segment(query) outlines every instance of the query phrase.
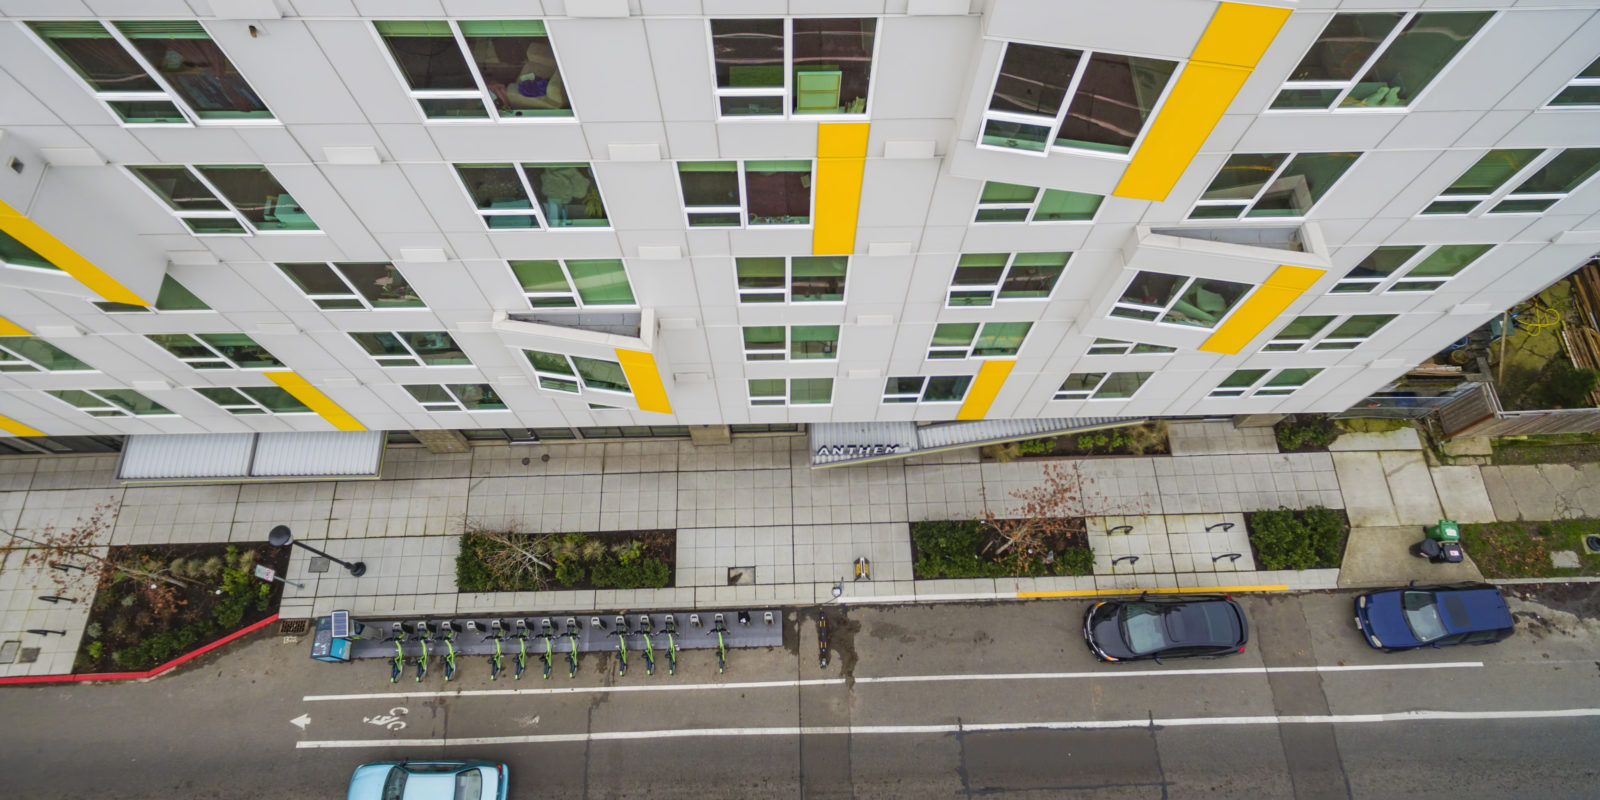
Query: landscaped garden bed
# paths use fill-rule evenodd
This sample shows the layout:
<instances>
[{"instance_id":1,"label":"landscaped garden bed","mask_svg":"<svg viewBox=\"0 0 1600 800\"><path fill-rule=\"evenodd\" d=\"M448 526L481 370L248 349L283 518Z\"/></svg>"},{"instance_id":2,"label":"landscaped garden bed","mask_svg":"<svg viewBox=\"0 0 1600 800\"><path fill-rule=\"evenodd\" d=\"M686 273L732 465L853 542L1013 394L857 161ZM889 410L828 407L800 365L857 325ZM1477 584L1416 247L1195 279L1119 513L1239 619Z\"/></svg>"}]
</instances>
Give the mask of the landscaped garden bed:
<instances>
[{"instance_id":1,"label":"landscaped garden bed","mask_svg":"<svg viewBox=\"0 0 1600 800\"><path fill-rule=\"evenodd\" d=\"M1340 568L1349 527L1344 511L1314 506L1300 510L1282 508L1246 513L1245 518L1257 568L1263 570L1294 570Z\"/></svg>"},{"instance_id":2,"label":"landscaped garden bed","mask_svg":"<svg viewBox=\"0 0 1600 800\"><path fill-rule=\"evenodd\" d=\"M289 559L289 550L264 544L232 545L219 543L112 547L106 555L83 638L74 665L74 673L92 673L147 670L268 617L281 599L282 582L265 582L253 576L254 567L259 564L283 572Z\"/></svg>"},{"instance_id":3,"label":"landscaped garden bed","mask_svg":"<svg viewBox=\"0 0 1600 800\"><path fill-rule=\"evenodd\" d=\"M1073 434L1024 440L981 448L984 458L1006 462L1021 458L1045 458L1113 456L1163 455L1170 452L1166 420L1158 420L1147 423Z\"/></svg>"},{"instance_id":4,"label":"landscaped garden bed","mask_svg":"<svg viewBox=\"0 0 1600 800\"><path fill-rule=\"evenodd\" d=\"M1018 545L1006 546L1010 540L999 529L983 520L947 520L915 522L910 524L913 556L913 574L915 579L944 579L1060 576L1093 574L1094 560L1082 518L1071 518L1036 537L1033 547ZM1006 523L1021 524L1023 520L1001 520Z\"/></svg>"},{"instance_id":5,"label":"landscaped garden bed","mask_svg":"<svg viewBox=\"0 0 1600 800\"><path fill-rule=\"evenodd\" d=\"M1327 451L1331 443L1337 439L1343 431L1334 421L1325 415L1307 414L1298 414L1289 416L1275 425L1274 430L1279 449L1283 452Z\"/></svg>"},{"instance_id":6,"label":"landscaped garden bed","mask_svg":"<svg viewBox=\"0 0 1600 800\"><path fill-rule=\"evenodd\" d=\"M676 530L657 530L593 533L528 533L489 530L470 526L462 538L457 561L457 587L462 593L517 591L663 588L674 585L676 546Z\"/></svg>"},{"instance_id":7,"label":"landscaped garden bed","mask_svg":"<svg viewBox=\"0 0 1600 800\"><path fill-rule=\"evenodd\" d=\"M1459 525L1462 547L1486 578L1541 578L1587 576L1600 576L1600 555L1586 553L1582 543L1586 536L1600 536L1600 520L1577 519L1540 522L1523 521ZM1579 560L1579 566L1563 568L1554 566L1550 554L1562 551L1573 551Z\"/></svg>"}]
</instances>

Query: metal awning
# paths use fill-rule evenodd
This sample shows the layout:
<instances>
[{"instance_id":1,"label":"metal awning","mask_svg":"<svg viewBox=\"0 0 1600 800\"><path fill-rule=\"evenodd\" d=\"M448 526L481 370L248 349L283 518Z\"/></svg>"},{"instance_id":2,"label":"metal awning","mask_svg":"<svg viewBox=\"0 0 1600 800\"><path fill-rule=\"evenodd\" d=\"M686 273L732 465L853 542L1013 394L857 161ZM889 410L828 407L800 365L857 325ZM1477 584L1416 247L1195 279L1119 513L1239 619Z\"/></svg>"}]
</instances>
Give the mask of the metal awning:
<instances>
[{"instance_id":1,"label":"metal awning","mask_svg":"<svg viewBox=\"0 0 1600 800\"><path fill-rule=\"evenodd\" d=\"M932 452L1142 423L1147 418L1090 417L1079 418L1004 419L926 424L911 422L816 423L808 425L813 469L905 457Z\"/></svg>"},{"instance_id":2,"label":"metal awning","mask_svg":"<svg viewBox=\"0 0 1600 800\"><path fill-rule=\"evenodd\" d=\"M374 479L379 476L385 440L383 431L137 435L127 437L116 476L123 483L148 483L273 481L303 479Z\"/></svg>"}]
</instances>

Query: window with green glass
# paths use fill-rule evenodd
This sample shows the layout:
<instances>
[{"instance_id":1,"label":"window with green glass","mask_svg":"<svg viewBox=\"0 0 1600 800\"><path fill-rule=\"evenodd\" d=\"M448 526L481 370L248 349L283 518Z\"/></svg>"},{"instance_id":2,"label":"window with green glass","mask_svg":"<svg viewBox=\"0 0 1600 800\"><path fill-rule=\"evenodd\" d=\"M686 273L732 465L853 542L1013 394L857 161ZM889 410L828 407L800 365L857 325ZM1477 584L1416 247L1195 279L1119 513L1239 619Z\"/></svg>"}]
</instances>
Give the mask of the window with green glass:
<instances>
[{"instance_id":1,"label":"window with green glass","mask_svg":"<svg viewBox=\"0 0 1600 800\"><path fill-rule=\"evenodd\" d=\"M60 272L60 268L55 265L9 234L0 229L0 263L9 266L42 269Z\"/></svg>"},{"instance_id":2,"label":"window with green glass","mask_svg":"<svg viewBox=\"0 0 1600 800\"><path fill-rule=\"evenodd\" d=\"M169 274L164 275L154 306L148 307L104 301L93 301L94 305L108 313L188 312L213 310L206 304Z\"/></svg>"},{"instance_id":3,"label":"window with green glass","mask_svg":"<svg viewBox=\"0 0 1600 800\"><path fill-rule=\"evenodd\" d=\"M824 256L798 257L760 257L735 259L737 286L741 303L783 303L842 302L848 259L844 256Z\"/></svg>"},{"instance_id":4,"label":"window with green glass","mask_svg":"<svg viewBox=\"0 0 1600 800\"><path fill-rule=\"evenodd\" d=\"M1274 371L1261 369L1237 370L1224 379L1208 396L1213 398L1230 397L1265 397L1286 396L1293 393L1323 371L1319 368L1291 368Z\"/></svg>"},{"instance_id":5,"label":"window with green glass","mask_svg":"<svg viewBox=\"0 0 1600 800\"><path fill-rule=\"evenodd\" d=\"M1016 355L1031 329L1033 322L990 322L986 323L943 323L936 326L927 357L931 359L947 359L977 357L995 357Z\"/></svg>"},{"instance_id":6,"label":"window with green glass","mask_svg":"<svg viewBox=\"0 0 1600 800\"><path fill-rule=\"evenodd\" d=\"M1294 70L1270 107L1279 110L1383 108L1405 108L1442 72L1494 14L1488 11L1364 12L1335 14Z\"/></svg>"},{"instance_id":7,"label":"window with green glass","mask_svg":"<svg viewBox=\"0 0 1600 800\"><path fill-rule=\"evenodd\" d=\"M1390 278L1401 267L1413 259L1424 247L1419 245L1395 245L1376 248L1353 267L1332 289L1331 293L1362 293L1371 292Z\"/></svg>"},{"instance_id":8,"label":"window with green glass","mask_svg":"<svg viewBox=\"0 0 1600 800\"><path fill-rule=\"evenodd\" d=\"M507 407L490 384L473 384L439 385L428 384L424 385L405 385L404 387L426 411L476 411L505 410Z\"/></svg>"},{"instance_id":9,"label":"window with green glass","mask_svg":"<svg viewBox=\"0 0 1600 800\"><path fill-rule=\"evenodd\" d=\"M974 222L1056 222L1091 221L1103 200L1103 196L1062 190L1046 189L988 180L981 191Z\"/></svg>"},{"instance_id":10,"label":"window with green glass","mask_svg":"<svg viewBox=\"0 0 1600 800\"><path fill-rule=\"evenodd\" d=\"M808 225L811 221L812 162L795 160L769 161L745 161L679 162L678 168L683 201L689 227L728 227L782 225Z\"/></svg>"},{"instance_id":11,"label":"window with green glass","mask_svg":"<svg viewBox=\"0 0 1600 800\"><path fill-rule=\"evenodd\" d=\"M745 355L747 361L774 360L836 359L840 326L826 326L747 326L742 329Z\"/></svg>"},{"instance_id":12,"label":"window with green glass","mask_svg":"<svg viewBox=\"0 0 1600 800\"><path fill-rule=\"evenodd\" d=\"M348 334L382 367L446 366L464 366L472 363L449 334L443 331L401 332L352 332Z\"/></svg>"},{"instance_id":13,"label":"window with green glass","mask_svg":"<svg viewBox=\"0 0 1600 800\"><path fill-rule=\"evenodd\" d=\"M573 110L554 49L543 20L474 20L378 21L374 23L405 83L425 116L431 119L525 121L572 118Z\"/></svg>"},{"instance_id":14,"label":"window with green glass","mask_svg":"<svg viewBox=\"0 0 1600 800\"><path fill-rule=\"evenodd\" d=\"M311 263L281 263L277 265L284 275L318 307L325 310L374 310L408 308L422 308L426 305L394 265L388 262L348 263L315 262Z\"/></svg>"},{"instance_id":15,"label":"window with green glass","mask_svg":"<svg viewBox=\"0 0 1600 800\"><path fill-rule=\"evenodd\" d=\"M910 376L908 377L890 377L886 382L882 402L886 404L915 403L953 403L960 402L964 399L972 380L972 376Z\"/></svg>"},{"instance_id":16,"label":"window with green glass","mask_svg":"<svg viewBox=\"0 0 1600 800\"><path fill-rule=\"evenodd\" d=\"M1112 317L1206 328L1213 328L1254 288L1248 284L1146 271L1140 271L1132 280L1110 312Z\"/></svg>"},{"instance_id":17,"label":"window with green glass","mask_svg":"<svg viewBox=\"0 0 1600 800\"><path fill-rule=\"evenodd\" d=\"M1303 217L1359 157L1360 153L1301 153L1297 154L1236 154L1230 157L1189 215L1189 219L1236 219L1242 217Z\"/></svg>"},{"instance_id":18,"label":"window with green glass","mask_svg":"<svg viewBox=\"0 0 1600 800\"><path fill-rule=\"evenodd\" d=\"M1548 209L1600 172L1600 148L1574 148L1561 151L1537 168L1488 211L1492 214L1509 213L1539 213Z\"/></svg>"},{"instance_id":19,"label":"window with green glass","mask_svg":"<svg viewBox=\"0 0 1600 800\"><path fill-rule=\"evenodd\" d=\"M1148 372L1114 372L1110 373L1074 373L1069 375L1054 395L1054 400L1117 399L1127 399L1132 397L1153 374Z\"/></svg>"},{"instance_id":20,"label":"window with green glass","mask_svg":"<svg viewBox=\"0 0 1600 800\"><path fill-rule=\"evenodd\" d=\"M285 414L312 413L312 410L288 392L277 386L261 387L200 387L193 390L233 414L240 415Z\"/></svg>"},{"instance_id":21,"label":"window with green glass","mask_svg":"<svg viewBox=\"0 0 1600 800\"><path fill-rule=\"evenodd\" d=\"M27 28L44 42L118 119L129 125L164 125L271 119L271 112L198 21L186 20L111 22L111 29L97 21L40 21L27 23Z\"/></svg>"},{"instance_id":22,"label":"window with green glass","mask_svg":"<svg viewBox=\"0 0 1600 800\"><path fill-rule=\"evenodd\" d=\"M1396 315L1355 315L1348 317L1313 345L1311 350L1346 350L1355 349L1396 318Z\"/></svg>"},{"instance_id":23,"label":"window with green glass","mask_svg":"<svg viewBox=\"0 0 1600 800\"><path fill-rule=\"evenodd\" d=\"M752 19L710 19L716 100L722 117L750 117L796 115L860 115L866 112L875 43L876 19L840 18Z\"/></svg>"},{"instance_id":24,"label":"window with green glass","mask_svg":"<svg viewBox=\"0 0 1600 800\"><path fill-rule=\"evenodd\" d=\"M150 334L145 337L165 349L175 357L198 370L281 368L285 366L247 335L236 333L212 333L208 334Z\"/></svg>"},{"instance_id":25,"label":"window with green glass","mask_svg":"<svg viewBox=\"0 0 1600 800\"><path fill-rule=\"evenodd\" d=\"M0 373L13 372L53 372L94 371L94 368L40 338L28 336L0 336Z\"/></svg>"},{"instance_id":26,"label":"window with green glass","mask_svg":"<svg viewBox=\"0 0 1600 800\"><path fill-rule=\"evenodd\" d=\"M580 162L526 163L455 164L455 169L485 224L490 229L542 228L554 230L569 228L605 228L611 225L591 165Z\"/></svg>"},{"instance_id":27,"label":"window with green glass","mask_svg":"<svg viewBox=\"0 0 1600 800\"><path fill-rule=\"evenodd\" d=\"M1301 350L1305 347L1337 317L1330 315L1303 315L1297 317L1281 329L1262 349L1266 352L1292 352Z\"/></svg>"},{"instance_id":28,"label":"window with green glass","mask_svg":"<svg viewBox=\"0 0 1600 800\"><path fill-rule=\"evenodd\" d=\"M1157 107L1177 66L1176 62L1132 56L1011 42L1007 44L985 114L980 145L1045 154L1052 146L1122 154L1130 152Z\"/></svg>"},{"instance_id":29,"label":"window with green glass","mask_svg":"<svg viewBox=\"0 0 1600 800\"><path fill-rule=\"evenodd\" d=\"M264 166L249 165L195 166L199 174L215 187L236 211L258 232L285 231L317 231L318 227L292 197Z\"/></svg>"},{"instance_id":30,"label":"window with green glass","mask_svg":"<svg viewBox=\"0 0 1600 800\"><path fill-rule=\"evenodd\" d=\"M964 254L960 257L947 297L947 306L991 306L996 300L1045 299L1049 297L1072 255L1066 252Z\"/></svg>"},{"instance_id":31,"label":"window with green glass","mask_svg":"<svg viewBox=\"0 0 1600 800\"><path fill-rule=\"evenodd\" d=\"M1501 149L1489 151L1462 175L1441 193L1440 197L1423 210L1422 214L1469 214L1491 197L1514 176L1520 173L1545 152L1538 149Z\"/></svg>"},{"instance_id":32,"label":"window with green glass","mask_svg":"<svg viewBox=\"0 0 1600 800\"><path fill-rule=\"evenodd\" d=\"M1444 285L1446 281L1466 268L1492 249L1493 245L1481 244L1477 245L1445 245L1436 247L1421 259L1387 289L1392 292L1419 292L1432 291Z\"/></svg>"},{"instance_id":33,"label":"window with green glass","mask_svg":"<svg viewBox=\"0 0 1600 800\"><path fill-rule=\"evenodd\" d=\"M1086 352L1087 356L1106 355L1130 355L1169 354L1177 351L1175 347L1104 338L1096 338Z\"/></svg>"},{"instance_id":34,"label":"window with green glass","mask_svg":"<svg viewBox=\"0 0 1600 800\"><path fill-rule=\"evenodd\" d=\"M96 389L92 390L52 390L44 393L63 401L95 417L151 416L172 415L171 411L138 392L125 389Z\"/></svg>"},{"instance_id":35,"label":"window with green glass","mask_svg":"<svg viewBox=\"0 0 1600 800\"><path fill-rule=\"evenodd\" d=\"M637 304L623 263L620 259L571 259L563 261L552 260L513 260L508 263L524 294L533 308L570 308L594 306L631 306Z\"/></svg>"},{"instance_id":36,"label":"window with green glass","mask_svg":"<svg viewBox=\"0 0 1600 800\"><path fill-rule=\"evenodd\" d=\"M1270 370L1260 369L1241 369L1233 372L1221 381L1217 387L1210 392L1209 397L1241 397L1246 395L1266 377Z\"/></svg>"},{"instance_id":37,"label":"window with green glass","mask_svg":"<svg viewBox=\"0 0 1600 800\"><path fill-rule=\"evenodd\" d=\"M524 354L533 367L541 388L566 393L573 394L588 390L599 390L625 393L632 392L620 363L601 359L541 351L523 350Z\"/></svg>"},{"instance_id":38,"label":"window with green glass","mask_svg":"<svg viewBox=\"0 0 1600 800\"><path fill-rule=\"evenodd\" d=\"M1600 57L1586 67L1553 98L1547 106L1553 108L1587 108L1600 107Z\"/></svg>"},{"instance_id":39,"label":"window with green glass","mask_svg":"<svg viewBox=\"0 0 1600 800\"><path fill-rule=\"evenodd\" d=\"M243 235L252 233L320 230L315 223L265 167L253 165L178 166L156 165L152 166L129 166L128 170L197 235Z\"/></svg>"}]
</instances>

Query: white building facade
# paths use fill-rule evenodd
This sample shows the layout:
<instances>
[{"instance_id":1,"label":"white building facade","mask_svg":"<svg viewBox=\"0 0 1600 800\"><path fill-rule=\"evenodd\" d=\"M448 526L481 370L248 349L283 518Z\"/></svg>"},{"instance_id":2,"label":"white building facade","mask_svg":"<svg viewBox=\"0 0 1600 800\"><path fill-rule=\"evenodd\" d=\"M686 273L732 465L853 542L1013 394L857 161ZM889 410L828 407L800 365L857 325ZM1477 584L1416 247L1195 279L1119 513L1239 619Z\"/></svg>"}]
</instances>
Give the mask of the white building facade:
<instances>
[{"instance_id":1,"label":"white building facade","mask_svg":"<svg viewBox=\"0 0 1600 800\"><path fill-rule=\"evenodd\" d=\"M1600 251L1600 3L1121 0L0 0L0 430L10 437L347 430L463 430L480 439L678 435L699 424L755 432L811 423L1208 415L1342 410Z\"/></svg>"}]
</instances>

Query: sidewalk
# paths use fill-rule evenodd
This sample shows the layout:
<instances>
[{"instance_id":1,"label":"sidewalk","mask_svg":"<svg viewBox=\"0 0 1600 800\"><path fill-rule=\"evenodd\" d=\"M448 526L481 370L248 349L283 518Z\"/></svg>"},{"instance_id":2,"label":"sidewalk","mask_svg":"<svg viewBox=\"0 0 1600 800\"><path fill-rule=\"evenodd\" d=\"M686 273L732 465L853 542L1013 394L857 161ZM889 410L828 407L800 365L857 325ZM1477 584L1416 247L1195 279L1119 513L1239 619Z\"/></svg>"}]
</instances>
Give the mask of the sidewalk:
<instances>
[{"instance_id":1,"label":"sidewalk","mask_svg":"<svg viewBox=\"0 0 1600 800\"><path fill-rule=\"evenodd\" d=\"M0 526L25 532L44 524L68 525L99 502L122 504L107 545L263 540L273 525L288 525L297 538L342 558L367 562L368 573L357 580L338 568L311 574L308 554L296 548L286 577L306 588L287 587L280 614L295 619L345 607L358 613L449 615L598 609L810 604L833 601L831 589L862 555L873 561L873 582L845 582L844 603L947 596L1016 597L1018 593L1219 586L1334 587L1338 571L1271 572L1254 569L1242 513L1279 506L1348 508L1354 526L1434 523L1441 507L1491 509L1490 492L1454 467L1428 469L1418 449L1369 452L1351 435L1340 440L1342 453L1269 453L1270 433L1221 423L1173 423L1173 455L1052 461L980 462L976 449L852 467L812 470L804 437L742 437L726 447L695 447L685 440L477 447L467 454L435 455L415 447L387 452L382 480L124 488L114 482L115 455L0 459ZM987 502L1001 513L1015 502L1009 493L1038 485L1048 462L1080 471L1097 573L1087 577L913 582L907 522L975 517ZM678 530L676 587L662 590L459 594L453 579L462 518L481 524L535 531ZM0 638L42 648L36 662L0 664L0 675L68 672L88 611L87 603L51 605L39 600L49 579L19 566L23 553L12 552L0 568ZM729 586L729 568L754 569L754 583ZM66 637L19 633L27 628L67 630Z\"/></svg>"}]
</instances>

